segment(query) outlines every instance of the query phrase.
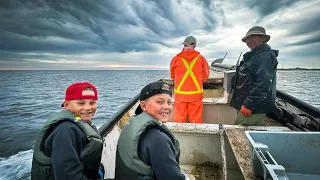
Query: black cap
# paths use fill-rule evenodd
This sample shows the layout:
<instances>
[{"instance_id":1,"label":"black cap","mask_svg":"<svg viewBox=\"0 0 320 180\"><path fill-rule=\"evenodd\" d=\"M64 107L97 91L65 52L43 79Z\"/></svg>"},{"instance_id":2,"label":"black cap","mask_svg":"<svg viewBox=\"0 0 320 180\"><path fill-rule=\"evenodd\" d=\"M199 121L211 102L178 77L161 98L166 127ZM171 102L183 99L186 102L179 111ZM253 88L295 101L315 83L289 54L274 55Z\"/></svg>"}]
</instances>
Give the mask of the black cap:
<instances>
[{"instance_id":1,"label":"black cap","mask_svg":"<svg viewBox=\"0 0 320 180\"><path fill-rule=\"evenodd\" d=\"M140 101L143 101L157 94L165 93L166 94L170 94L168 95L172 96L172 92L169 85L164 82L160 81L156 81L158 82L154 82L147 85L141 90L140 95ZM142 113L143 112L140 106L140 104L135 111L135 114L138 115Z\"/></svg>"}]
</instances>

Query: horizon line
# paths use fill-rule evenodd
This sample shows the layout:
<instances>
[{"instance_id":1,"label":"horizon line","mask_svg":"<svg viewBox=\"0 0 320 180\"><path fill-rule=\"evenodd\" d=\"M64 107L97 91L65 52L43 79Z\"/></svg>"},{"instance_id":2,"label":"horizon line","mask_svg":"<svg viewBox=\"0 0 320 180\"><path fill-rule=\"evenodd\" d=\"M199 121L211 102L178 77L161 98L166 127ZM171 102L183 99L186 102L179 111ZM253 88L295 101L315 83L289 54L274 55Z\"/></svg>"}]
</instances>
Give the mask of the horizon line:
<instances>
[{"instance_id":1,"label":"horizon line","mask_svg":"<svg viewBox=\"0 0 320 180\"><path fill-rule=\"evenodd\" d=\"M82 70L91 71L97 71L114 70L137 70L135 71L144 70L149 70L147 71L156 70L171 70L169 69L160 69L154 68L156 69L0 69L0 71L84 71Z\"/></svg>"}]
</instances>

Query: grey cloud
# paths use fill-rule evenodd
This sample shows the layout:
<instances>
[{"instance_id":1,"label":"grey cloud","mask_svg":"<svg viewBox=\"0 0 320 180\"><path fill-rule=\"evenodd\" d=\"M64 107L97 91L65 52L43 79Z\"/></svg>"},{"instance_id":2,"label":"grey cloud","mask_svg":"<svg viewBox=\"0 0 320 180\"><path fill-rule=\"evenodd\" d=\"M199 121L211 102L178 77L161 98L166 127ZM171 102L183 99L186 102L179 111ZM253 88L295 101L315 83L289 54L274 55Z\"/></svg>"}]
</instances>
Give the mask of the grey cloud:
<instances>
[{"instance_id":1,"label":"grey cloud","mask_svg":"<svg viewBox=\"0 0 320 180\"><path fill-rule=\"evenodd\" d=\"M162 25L164 25L162 23L158 24L159 28L159 29L167 30L171 37L175 35L185 35L189 34L192 30L199 28L210 31L214 30L217 22L217 19L215 15L216 14L222 11L218 7L214 5L213 1L209 0L197 0L196 3L197 3L204 9L201 11L197 13L201 14L202 12L205 17L205 26L203 27L194 27L193 29L189 29L175 17L173 13L177 7L173 7L173 1L171 0L164 0L160 1L156 0L152 0L153 3L155 3L156 10L154 14L159 14L166 19L166 20L174 25L172 28L164 29L163 29ZM187 9L191 7L188 7L183 6L179 8L183 8ZM163 36L167 34L156 33ZM177 1L179 5L181 2ZM193 23L197 25L197 22Z\"/></svg>"},{"instance_id":2,"label":"grey cloud","mask_svg":"<svg viewBox=\"0 0 320 180\"><path fill-rule=\"evenodd\" d=\"M79 49L79 51L88 50L108 50L107 45L109 45L109 38L113 38L103 29L112 28L112 22L117 20L117 13L113 14L116 9L110 5L102 4L106 1L44 1L40 0L36 1L21 1L13 0L9 2L11 3L1 2L0 22L3 26L0 27L1 34L13 34L14 37L1 37L2 42L9 41L1 45L0 48L4 50L24 51L35 50L41 51L43 50L56 52L60 50L63 52L67 49ZM66 48L63 43L59 44L51 44L47 42L42 42L41 39L45 40L48 36L53 37L63 38L67 40L73 40L82 43L92 44L84 47L75 43L73 47ZM16 40L10 42L10 38ZM110 50L115 50L111 46ZM26 47L22 47L24 43Z\"/></svg>"},{"instance_id":3,"label":"grey cloud","mask_svg":"<svg viewBox=\"0 0 320 180\"><path fill-rule=\"evenodd\" d=\"M203 8L203 12L205 17L206 17L206 24L204 28L205 30L209 31L213 31L216 29L216 25L218 21L217 18L218 15L221 20L222 18L222 22L226 22L225 21L224 13L221 7L219 7L219 5L210 0L197 0L197 3L201 4Z\"/></svg>"},{"instance_id":4,"label":"grey cloud","mask_svg":"<svg viewBox=\"0 0 320 180\"><path fill-rule=\"evenodd\" d=\"M173 37L175 36L188 34L191 31L172 14L175 10L175 7L173 5L173 1L171 0L163 0L161 1L153 0L151 1L147 1L147 3L134 3L132 4L132 8L134 9L136 14L139 19L143 23L142 26L151 30L154 34L155 35L163 37Z\"/></svg>"},{"instance_id":5,"label":"grey cloud","mask_svg":"<svg viewBox=\"0 0 320 180\"><path fill-rule=\"evenodd\" d=\"M30 38L26 36L10 33L4 32L6 33L0 34L1 43L0 46L0 50L6 51L27 52L45 52L66 53L70 53L81 52L85 51L89 49L95 49L94 45L86 44L82 44L74 42L72 43L55 43L54 41L46 40L48 38L44 37Z\"/></svg>"},{"instance_id":6,"label":"grey cloud","mask_svg":"<svg viewBox=\"0 0 320 180\"><path fill-rule=\"evenodd\" d=\"M313 44L308 47L302 47L301 50L297 51L294 51L290 54L291 56L296 58L295 60L301 61L302 65L304 64L308 64L308 62L304 60L307 58L313 57L311 58L317 59L318 65L320 65L319 56L320 58L320 53L319 48L320 50L320 44ZM318 67L320 66L316 66L314 67ZM289 58L288 60L290 60ZM311 46L313 47L310 47Z\"/></svg>"},{"instance_id":7,"label":"grey cloud","mask_svg":"<svg viewBox=\"0 0 320 180\"><path fill-rule=\"evenodd\" d=\"M30 54L26 55L25 53L20 53L12 52L0 51L1 59L0 61L5 61L18 62L22 60L29 59L41 59L50 60L54 60L55 57L46 55L47 54Z\"/></svg>"},{"instance_id":8,"label":"grey cloud","mask_svg":"<svg viewBox=\"0 0 320 180\"><path fill-rule=\"evenodd\" d=\"M108 44L108 39L106 35L107 35L101 23L100 24L101 19L103 23L104 18L110 21L114 21L115 20L114 15L114 9L116 8L112 8L111 3L108 7L108 4L104 4L104 1L98 0L99 1L73 0L69 0L67 1L50 1L48 4L49 7L55 10L55 12L59 12L63 14L71 15L73 17L81 24L85 27L89 27L105 44Z\"/></svg>"},{"instance_id":9,"label":"grey cloud","mask_svg":"<svg viewBox=\"0 0 320 180\"><path fill-rule=\"evenodd\" d=\"M280 0L276 1L272 0L262 0L264 1L258 0L248 0L244 2L249 6L248 9L257 9L261 17L263 17L273 13L277 11L282 8L288 7L298 2L303 0Z\"/></svg>"},{"instance_id":10,"label":"grey cloud","mask_svg":"<svg viewBox=\"0 0 320 180\"><path fill-rule=\"evenodd\" d=\"M320 33L316 36L314 36L310 38L302 40L298 42L289 44L289 46L292 45L300 46L310 44L319 43L320 41Z\"/></svg>"},{"instance_id":11,"label":"grey cloud","mask_svg":"<svg viewBox=\"0 0 320 180\"><path fill-rule=\"evenodd\" d=\"M289 44L290 45L297 45L297 46L310 44L320 42L319 40L320 28L320 14L318 13L313 13L311 12L307 14L309 15L302 16L296 19L289 20L287 21L281 20L279 24L279 22L270 22L267 26L267 28L270 28L286 30L289 33L285 36L288 36L290 38L294 39L298 36L308 36L310 33L317 34L310 38L302 38L304 39L299 38L299 42L297 42ZM262 18L260 19L263 19L265 15L271 14L272 13L282 8L284 8L288 6L295 6L293 5L299 1L299 0L295 1L280 1L279 6L278 4L277 8L273 8L273 11L267 11L270 7L260 11ZM319 5L318 1L313 1L312 3L315 7ZM301 3L301 4L309 2L311 0L306 0ZM260 8L264 7L263 5L259 5ZM281 16L278 18L282 19L282 15L278 15ZM266 2L268 1L264 1L262 2ZM284 19L287 17L283 17ZM257 2L254 3L258 4ZM262 12L265 11L267 12ZM298 13L300 12L295 12Z\"/></svg>"},{"instance_id":12,"label":"grey cloud","mask_svg":"<svg viewBox=\"0 0 320 180\"><path fill-rule=\"evenodd\" d=\"M193 29L189 29L181 20L174 16L175 6L174 1L170 0L156 1L158 0L146 1L111 1L97 0L93 1L83 0L12 0L0 2L0 34L1 41L0 50L13 51L45 51L58 53L77 52L86 52L99 51L110 52L145 51L152 50L152 47L145 47L145 42L155 43L167 46L163 41L163 38L170 38L189 34ZM204 13L206 17L206 27L198 27L212 30L216 21L211 8L210 1L203 1ZM150 30L139 34L135 34L130 32L130 28L125 29L122 27L130 25L134 28L144 28ZM52 41L47 37L60 38L63 41ZM121 27L123 31L117 31ZM132 36L125 36L129 33ZM120 33L124 34L123 38ZM73 43L67 41L74 41Z\"/></svg>"},{"instance_id":13,"label":"grey cloud","mask_svg":"<svg viewBox=\"0 0 320 180\"><path fill-rule=\"evenodd\" d=\"M320 34L320 14L316 14L316 15L311 14L310 16L303 20L294 22L294 24L292 24L296 27L292 29L290 34L288 35L300 35L315 32L319 32Z\"/></svg>"},{"instance_id":14,"label":"grey cloud","mask_svg":"<svg viewBox=\"0 0 320 180\"><path fill-rule=\"evenodd\" d=\"M291 45L298 45L298 46L316 43L320 42L320 14L310 14L310 16L306 17L302 18L304 19L285 23L280 27L279 28L287 29L289 33L288 34L287 36L293 39L297 38L295 37L297 36L313 34L313 36L309 38L304 38L302 39L298 42L290 44Z\"/></svg>"},{"instance_id":15,"label":"grey cloud","mask_svg":"<svg viewBox=\"0 0 320 180\"><path fill-rule=\"evenodd\" d=\"M186 6L187 2L179 0L119 0L115 1L107 0L67 0L9 0L0 2L0 61L16 61L26 59L37 59L52 60L59 59L59 55L79 55L88 53L111 52L116 52L125 53L129 51L157 51L149 44L156 44L168 47L177 47L177 45L167 44L165 42L173 38L189 35L193 30L203 30L209 32L214 32L215 28L219 25L226 27L234 26L234 22L226 22L226 16L233 16L232 12L223 12L224 3L231 3L232 8L236 2L236 8L239 2L231 1L225 1L199 0L193 1L196 5L200 6L199 17L192 17L190 20L194 26L190 27L190 24L184 24L185 20L183 16L176 16L177 9L182 8L188 12L194 7ZM290 21L273 28L281 29L290 32L287 36L294 38L299 35L304 35L309 33L317 34L320 29L320 24L315 22L320 22L319 14L312 14L308 17L305 17L303 21ZM280 0L276 2L271 0L262 1L254 0L247 0L241 5L248 4L245 6L249 11L253 9L259 14L252 14L260 17L259 21L264 22L265 16L269 15L281 9L293 6L299 0ZM310 39L306 39L289 45L301 46L308 44L316 44L319 40L319 36L315 36ZM224 55L223 49L221 52L216 50L212 56L219 57ZM57 56L49 56L43 53L52 53ZM267 30L271 27L273 22L266 26ZM231 54L226 57L233 58L237 56ZM204 26L198 24L204 22Z\"/></svg>"},{"instance_id":16,"label":"grey cloud","mask_svg":"<svg viewBox=\"0 0 320 180\"><path fill-rule=\"evenodd\" d=\"M35 38L37 38L41 45L41 38L45 38L49 36L62 38L79 41L90 42L95 39L92 39L88 34L83 31L81 31L75 27L71 27L67 28L67 23L74 25L79 25L79 23L71 16L67 14L62 14L61 12L53 10L50 6L43 1L28 1L22 2L12 0L10 5L6 5L2 6L0 13L1 15L0 19L0 23L4 25L0 29L1 34L7 33L11 33L15 35L15 43L22 46L28 37L30 41L35 41ZM18 45L16 49L13 45L12 50L22 50ZM33 47L26 47L27 49ZM98 39L96 43L99 43ZM94 27L92 29L96 30ZM48 51L50 48L48 46Z\"/></svg>"}]
</instances>

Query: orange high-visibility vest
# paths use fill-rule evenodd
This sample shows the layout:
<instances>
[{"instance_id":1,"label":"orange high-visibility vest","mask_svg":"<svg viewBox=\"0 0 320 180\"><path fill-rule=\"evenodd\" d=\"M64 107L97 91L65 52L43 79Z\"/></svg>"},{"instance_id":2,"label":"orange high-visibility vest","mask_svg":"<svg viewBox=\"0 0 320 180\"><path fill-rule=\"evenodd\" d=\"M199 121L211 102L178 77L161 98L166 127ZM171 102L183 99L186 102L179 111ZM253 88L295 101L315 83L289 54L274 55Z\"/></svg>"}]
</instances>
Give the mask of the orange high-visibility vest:
<instances>
[{"instance_id":1,"label":"orange high-visibility vest","mask_svg":"<svg viewBox=\"0 0 320 180\"><path fill-rule=\"evenodd\" d=\"M198 51L192 50L191 51L187 50L183 50L183 51L175 56L172 60L170 64L170 77L174 79L174 97L175 101L190 102L198 101L203 99L203 82L207 80L209 75L209 68L208 64L206 60Z\"/></svg>"},{"instance_id":2,"label":"orange high-visibility vest","mask_svg":"<svg viewBox=\"0 0 320 180\"><path fill-rule=\"evenodd\" d=\"M186 59L185 58L181 58L181 59L187 70L184 75L179 84L177 88L174 89L174 92L178 94L183 94L187 95L187 94L191 95L194 94L198 94L203 93L203 89L202 86L200 87L199 83L196 78L192 70L192 69L194 66L200 55L199 55L191 61L190 66L188 63ZM181 90L181 88L184 84L188 76L191 76L192 79L194 84L195 84L196 90L192 91L185 91Z\"/></svg>"}]
</instances>

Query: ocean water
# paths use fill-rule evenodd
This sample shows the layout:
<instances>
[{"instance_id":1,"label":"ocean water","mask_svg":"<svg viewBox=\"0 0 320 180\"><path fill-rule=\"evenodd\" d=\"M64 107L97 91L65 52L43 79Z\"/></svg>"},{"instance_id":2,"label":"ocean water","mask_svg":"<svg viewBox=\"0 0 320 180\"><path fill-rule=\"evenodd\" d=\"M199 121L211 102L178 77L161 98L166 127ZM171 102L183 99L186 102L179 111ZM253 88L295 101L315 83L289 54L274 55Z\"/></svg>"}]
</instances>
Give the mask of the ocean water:
<instances>
[{"instance_id":1,"label":"ocean water","mask_svg":"<svg viewBox=\"0 0 320 180\"><path fill-rule=\"evenodd\" d=\"M141 90L144 85L162 78L168 76L169 71L165 70L142 70L138 71L132 70L108 70L104 71L99 71L0 71L0 100L1 104L0 113L0 180L5 180L12 179L16 180L29 179L33 149L37 134L43 124L52 113L61 109L60 105L63 101L65 89L70 84L80 81L89 81L97 86L99 99L97 112L94 117L95 123L99 127L108 121L113 114L114 114ZM320 94L318 89L320 86L320 71L278 71L277 84L278 89L282 90L320 109Z\"/></svg>"}]
</instances>

